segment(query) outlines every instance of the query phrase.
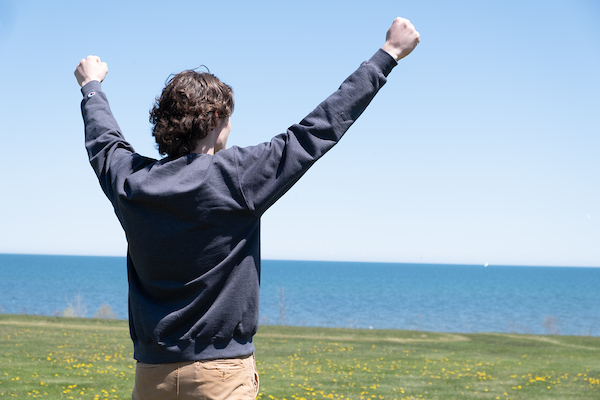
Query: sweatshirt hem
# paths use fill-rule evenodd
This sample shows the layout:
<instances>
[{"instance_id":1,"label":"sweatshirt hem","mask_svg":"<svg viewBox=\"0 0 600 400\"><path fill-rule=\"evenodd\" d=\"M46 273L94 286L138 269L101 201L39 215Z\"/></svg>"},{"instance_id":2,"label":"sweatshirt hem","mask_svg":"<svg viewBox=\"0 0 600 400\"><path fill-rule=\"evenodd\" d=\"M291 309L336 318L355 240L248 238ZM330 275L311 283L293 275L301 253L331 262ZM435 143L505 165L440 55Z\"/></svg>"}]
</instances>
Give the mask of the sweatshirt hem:
<instances>
[{"instance_id":1,"label":"sweatshirt hem","mask_svg":"<svg viewBox=\"0 0 600 400\"><path fill-rule=\"evenodd\" d=\"M233 338L227 343L213 343L207 344L194 341L167 346L163 346L154 344L142 345L139 343L135 343L134 359L141 362L153 364L159 364L218 359L236 358L252 354L255 350L251 337L247 338Z\"/></svg>"}]
</instances>

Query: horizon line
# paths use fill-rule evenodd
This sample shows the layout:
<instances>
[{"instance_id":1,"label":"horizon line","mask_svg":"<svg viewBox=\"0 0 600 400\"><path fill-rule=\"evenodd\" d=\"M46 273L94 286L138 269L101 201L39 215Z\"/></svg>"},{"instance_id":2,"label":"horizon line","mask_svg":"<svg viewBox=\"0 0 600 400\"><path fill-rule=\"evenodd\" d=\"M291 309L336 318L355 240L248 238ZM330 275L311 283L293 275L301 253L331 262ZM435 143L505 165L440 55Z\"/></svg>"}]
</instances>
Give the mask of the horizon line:
<instances>
[{"instance_id":1,"label":"horizon line","mask_svg":"<svg viewBox=\"0 0 600 400\"><path fill-rule=\"evenodd\" d=\"M553 265L525 264L487 263L489 262L481 263L433 262L427 262L421 261L417 262L411 261L377 261L355 260L337 260L315 259L291 259L269 258L261 258L261 261L278 261L287 262L291 261L310 262L352 263L364 263L387 264L420 265L434 265L457 266L472 266L476 267L480 266L484 268L513 267L552 268L600 268L600 265ZM0 255L31 256L45 256L68 257L95 257L118 258L122 258L126 259L126 255L100 255L78 254L59 254L37 253L8 253L0 252Z\"/></svg>"}]
</instances>

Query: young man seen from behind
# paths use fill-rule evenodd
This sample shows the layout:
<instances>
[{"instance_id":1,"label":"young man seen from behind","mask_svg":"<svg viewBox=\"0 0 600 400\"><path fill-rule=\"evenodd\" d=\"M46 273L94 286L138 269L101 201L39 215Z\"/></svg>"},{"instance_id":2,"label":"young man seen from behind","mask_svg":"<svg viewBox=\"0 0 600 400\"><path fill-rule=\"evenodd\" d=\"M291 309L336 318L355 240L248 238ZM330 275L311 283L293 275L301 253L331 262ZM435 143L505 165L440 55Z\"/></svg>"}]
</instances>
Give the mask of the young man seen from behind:
<instances>
[{"instance_id":1,"label":"young man seen from behind","mask_svg":"<svg viewBox=\"0 0 600 400\"><path fill-rule=\"evenodd\" d=\"M187 399L254 399L258 392L258 377L254 360L253 337L257 330L260 269L260 216L306 172L308 168L337 142L369 104L399 60L409 54L420 41L419 34L408 20L397 18L387 32L384 46L347 78L338 89L300 122L266 143L244 148L226 148L234 106L231 88L209 73L185 71L170 79L152 110L153 135L164 158L157 160L138 155L125 139L110 110L107 98L100 86L108 71L107 65L94 55L80 61L75 73L84 97L81 107L85 126L85 140L90 162L126 234L128 244L127 267L129 286L129 324L137 365L133 400L172 398Z\"/></svg>"}]
</instances>

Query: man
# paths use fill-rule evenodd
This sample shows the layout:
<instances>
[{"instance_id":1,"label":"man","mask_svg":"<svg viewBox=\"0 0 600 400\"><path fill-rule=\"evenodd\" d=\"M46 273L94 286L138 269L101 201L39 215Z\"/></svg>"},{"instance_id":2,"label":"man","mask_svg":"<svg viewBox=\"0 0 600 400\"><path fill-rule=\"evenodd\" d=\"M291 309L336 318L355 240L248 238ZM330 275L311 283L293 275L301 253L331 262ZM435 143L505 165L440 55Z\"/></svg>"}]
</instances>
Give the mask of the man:
<instances>
[{"instance_id":1,"label":"man","mask_svg":"<svg viewBox=\"0 0 600 400\"><path fill-rule=\"evenodd\" d=\"M226 149L233 103L231 88L210 74L185 71L175 76L166 86L151 112L153 132L163 159L155 160L138 155L122 135L100 86L109 69L98 57L90 56L80 62L75 72L84 96L81 107L85 126L86 146L91 164L125 231L128 243L127 267L129 284L129 323L137 366L133 399L254 399L258 392L258 376L253 356L253 335L257 332L260 267L260 216L303 175L312 164L336 143L372 100L397 62L411 52L420 41L419 34L408 20L397 18L387 32L385 45L368 61L362 64L338 89L303 120L269 142L251 147Z\"/></svg>"}]
</instances>

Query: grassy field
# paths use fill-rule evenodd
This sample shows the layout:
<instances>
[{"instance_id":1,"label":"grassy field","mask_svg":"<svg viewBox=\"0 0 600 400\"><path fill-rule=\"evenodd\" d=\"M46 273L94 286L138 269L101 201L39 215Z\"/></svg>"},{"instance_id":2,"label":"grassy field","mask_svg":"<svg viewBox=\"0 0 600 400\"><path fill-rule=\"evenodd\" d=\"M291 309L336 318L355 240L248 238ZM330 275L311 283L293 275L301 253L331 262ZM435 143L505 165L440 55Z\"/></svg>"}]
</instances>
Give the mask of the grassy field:
<instances>
[{"instance_id":1,"label":"grassy field","mask_svg":"<svg viewBox=\"0 0 600 400\"><path fill-rule=\"evenodd\" d=\"M456 334L406 331L362 330L273 326L262 326L255 340L261 381L260 399L465 399L600 399L600 338L501 334ZM11 315L0 315L0 397L64 399L130 399L135 369L126 321L116 321Z\"/></svg>"}]
</instances>

